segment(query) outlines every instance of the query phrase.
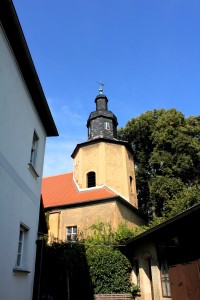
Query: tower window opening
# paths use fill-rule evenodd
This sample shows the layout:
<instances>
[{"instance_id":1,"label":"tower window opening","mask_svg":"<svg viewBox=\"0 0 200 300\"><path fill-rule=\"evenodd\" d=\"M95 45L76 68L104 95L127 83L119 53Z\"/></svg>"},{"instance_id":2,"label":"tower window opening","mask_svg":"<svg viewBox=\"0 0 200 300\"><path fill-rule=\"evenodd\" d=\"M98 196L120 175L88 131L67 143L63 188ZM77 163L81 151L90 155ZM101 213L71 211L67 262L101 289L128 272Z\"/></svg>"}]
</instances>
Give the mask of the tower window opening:
<instances>
[{"instance_id":1,"label":"tower window opening","mask_svg":"<svg viewBox=\"0 0 200 300\"><path fill-rule=\"evenodd\" d=\"M133 177L132 179L131 175L129 178L130 182L130 192L132 192L132 191Z\"/></svg>"},{"instance_id":2,"label":"tower window opening","mask_svg":"<svg viewBox=\"0 0 200 300\"><path fill-rule=\"evenodd\" d=\"M108 122L104 122L104 127L106 130L110 130L110 123Z\"/></svg>"},{"instance_id":3,"label":"tower window opening","mask_svg":"<svg viewBox=\"0 0 200 300\"><path fill-rule=\"evenodd\" d=\"M88 188L96 186L96 176L95 172L89 172L87 175L87 186Z\"/></svg>"}]
</instances>

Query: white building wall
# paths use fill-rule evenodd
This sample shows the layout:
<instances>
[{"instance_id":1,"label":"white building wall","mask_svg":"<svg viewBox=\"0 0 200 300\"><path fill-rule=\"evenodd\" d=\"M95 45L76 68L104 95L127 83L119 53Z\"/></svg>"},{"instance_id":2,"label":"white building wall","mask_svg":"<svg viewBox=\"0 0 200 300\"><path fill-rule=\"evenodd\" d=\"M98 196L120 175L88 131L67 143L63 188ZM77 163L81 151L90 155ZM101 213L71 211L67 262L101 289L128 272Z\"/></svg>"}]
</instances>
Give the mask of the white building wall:
<instances>
[{"instance_id":1,"label":"white building wall","mask_svg":"<svg viewBox=\"0 0 200 300\"><path fill-rule=\"evenodd\" d=\"M31 300L34 276L36 245L39 213L41 184L46 134L30 96L7 40L4 34L3 30L0 25L0 299L5 300ZM27 233L26 258L23 268L31 273L19 272L12 272L16 265L20 223L25 224L29 229ZM33 135L35 129L39 137L38 151L37 156L36 171L40 177L34 176L29 167Z\"/></svg>"}]
</instances>

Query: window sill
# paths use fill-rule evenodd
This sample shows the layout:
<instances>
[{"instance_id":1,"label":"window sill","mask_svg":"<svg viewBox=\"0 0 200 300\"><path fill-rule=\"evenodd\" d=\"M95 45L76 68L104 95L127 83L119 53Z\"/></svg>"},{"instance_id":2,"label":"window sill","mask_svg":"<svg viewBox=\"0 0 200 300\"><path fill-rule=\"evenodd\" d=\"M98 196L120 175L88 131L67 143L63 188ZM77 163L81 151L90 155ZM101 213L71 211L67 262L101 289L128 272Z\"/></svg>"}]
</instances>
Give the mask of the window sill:
<instances>
[{"instance_id":1,"label":"window sill","mask_svg":"<svg viewBox=\"0 0 200 300\"><path fill-rule=\"evenodd\" d=\"M20 268L14 268L13 271L15 273L30 273L30 271Z\"/></svg>"},{"instance_id":2,"label":"window sill","mask_svg":"<svg viewBox=\"0 0 200 300\"><path fill-rule=\"evenodd\" d=\"M30 170L32 173L36 178L39 177L39 176L32 164L29 163L28 165Z\"/></svg>"}]
</instances>

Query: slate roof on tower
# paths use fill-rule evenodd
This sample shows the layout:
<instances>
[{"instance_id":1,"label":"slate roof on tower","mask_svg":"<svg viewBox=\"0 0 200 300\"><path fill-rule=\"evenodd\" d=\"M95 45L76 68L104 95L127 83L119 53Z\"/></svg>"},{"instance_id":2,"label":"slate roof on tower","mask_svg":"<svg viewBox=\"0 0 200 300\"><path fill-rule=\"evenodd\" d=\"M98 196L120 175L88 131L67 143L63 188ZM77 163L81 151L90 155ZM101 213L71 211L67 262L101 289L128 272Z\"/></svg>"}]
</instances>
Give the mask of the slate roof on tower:
<instances>
[{"instance_id":1,"label":"slate roof on tower","mask_svg":"<svg viewBox=\"0 0 200 300\"><path fill-rule=\"evenodd\" d=\"M117 139L117 127L118 123L117 118L112 112L108 110L108 98L104 95L100 93L95 99L96 107L96 111L91 112L87 122L88 134L88 140L90 140L98 138Z\"/></svg>"}]
</instances>

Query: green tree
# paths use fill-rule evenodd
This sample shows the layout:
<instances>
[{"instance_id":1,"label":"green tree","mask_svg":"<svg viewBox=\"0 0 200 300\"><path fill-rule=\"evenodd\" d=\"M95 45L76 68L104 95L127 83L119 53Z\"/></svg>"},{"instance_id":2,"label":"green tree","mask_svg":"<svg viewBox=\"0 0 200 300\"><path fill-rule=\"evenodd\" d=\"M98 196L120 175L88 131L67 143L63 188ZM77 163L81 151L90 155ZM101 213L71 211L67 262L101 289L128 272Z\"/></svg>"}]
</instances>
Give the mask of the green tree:
<instances>
[{"instance_id":1,"label":"green tree","mask_svg":"<svg viewBox=\"0 0 200 300\"><path fill-rule=\"evenodd\" d=\"M84 244L86 249L86 253L89 270L93 285L94 293L99 294L131 293L131 282L130 280L131 264L127 257L123 254L124 242L139 233L139 229L135 230L128 229L127 225L123 223L118 226L117 230L112 230L110 225L102 222L91 226L92 231L89 237L84 240Z\"/></svg>"},{"instance_id":2,"label":"green tree","mask_svg":"<svg viewBox=\"0 0 200 300\"><path fill-rule=\"evenodd\" d=\"M132 146L134 154L134 158L136 169L136 180L139 205L140 209L151 218L155 219L158 223L158 219L163 220L172 216L176 213L178 213L187 208L188 203L195 203L200 201L200 197L197 192L200 181L200 116L191 116L187 118L180 112L173 108L168 110L163 109L159 110L148 111L136 118L131 119L124 128L119 129L119 138L128 141ZM191 200L185 201L183 197Z\"/></svg>"}]
</instances>

